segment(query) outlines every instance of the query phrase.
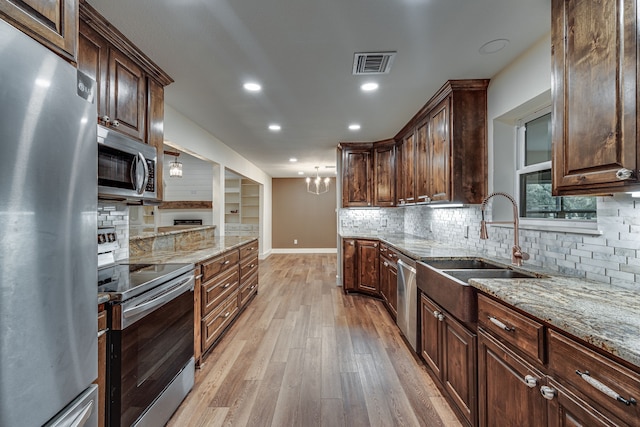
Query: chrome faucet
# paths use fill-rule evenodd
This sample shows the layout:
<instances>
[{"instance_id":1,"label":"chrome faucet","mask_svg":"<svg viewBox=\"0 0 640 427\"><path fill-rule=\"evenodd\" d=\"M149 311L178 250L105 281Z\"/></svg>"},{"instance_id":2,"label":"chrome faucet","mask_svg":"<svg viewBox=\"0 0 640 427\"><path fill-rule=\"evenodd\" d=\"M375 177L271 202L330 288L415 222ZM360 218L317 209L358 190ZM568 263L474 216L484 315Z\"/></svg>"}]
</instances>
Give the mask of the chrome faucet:
<instances>
[{"instance_id":1,"label":"chrome faucet","mask_svg":"<svg viewBox=\"0 0 640 427\"><path fill-rule=\"evenodd\" d=\"M511 260L513 265L517 266L521 266L524 260L528 260L530 257L528 253L523 252L519 244L519 217L517 204L513 197L506 193L500 192L494 192L485 198L482 203L481 212L482 216L480 234L480 239L486 240L488 236L486 224L508 224L513 223L514 231L514 244L512 248L512 255ZM513 221L493 221L489 222L485 221L485 209L488 202L491 198L498 195L503 196L511 202L513 206Z\"/></svg>"}]
</instances>

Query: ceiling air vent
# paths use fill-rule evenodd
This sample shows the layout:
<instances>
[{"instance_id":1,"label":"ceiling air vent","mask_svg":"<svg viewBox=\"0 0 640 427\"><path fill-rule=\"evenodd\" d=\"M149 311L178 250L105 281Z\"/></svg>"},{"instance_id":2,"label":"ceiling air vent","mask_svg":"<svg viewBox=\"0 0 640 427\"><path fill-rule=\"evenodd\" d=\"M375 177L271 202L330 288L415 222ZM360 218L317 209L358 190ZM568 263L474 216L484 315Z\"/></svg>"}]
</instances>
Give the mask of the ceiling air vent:
<instances>
[{"instance_id":1,"label":"ceiling air vent","mask_svg":"<svg viewBox=\"0 0 640 427\"><path fill-rule=\"evenodd\" d=\"M357 75L385 74L389 73L390 69L396 54L396 52L362 52L360 53L355 53L352 74Z\"/></svg>"}]
</instances>

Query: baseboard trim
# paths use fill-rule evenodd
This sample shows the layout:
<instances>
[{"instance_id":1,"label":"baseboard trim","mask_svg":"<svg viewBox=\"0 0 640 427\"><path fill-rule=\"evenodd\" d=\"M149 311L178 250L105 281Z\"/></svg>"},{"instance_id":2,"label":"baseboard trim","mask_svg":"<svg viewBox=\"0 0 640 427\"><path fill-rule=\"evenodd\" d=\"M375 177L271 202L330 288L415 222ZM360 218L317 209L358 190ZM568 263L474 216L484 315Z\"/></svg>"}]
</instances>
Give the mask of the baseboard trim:
<instances>
[{"instance_id":1,"label":"baseboard trim","mask_svg":"<svg viewBox=\"0 0 640 427\"><path fill-rule=\"evenodd\" d=\"M271 251L272 254L307 254L320 253L324 254L328 253L333 254L337 254L337 248L281 248L277 249L273 248Z\"/></svg>"}]
</instances>

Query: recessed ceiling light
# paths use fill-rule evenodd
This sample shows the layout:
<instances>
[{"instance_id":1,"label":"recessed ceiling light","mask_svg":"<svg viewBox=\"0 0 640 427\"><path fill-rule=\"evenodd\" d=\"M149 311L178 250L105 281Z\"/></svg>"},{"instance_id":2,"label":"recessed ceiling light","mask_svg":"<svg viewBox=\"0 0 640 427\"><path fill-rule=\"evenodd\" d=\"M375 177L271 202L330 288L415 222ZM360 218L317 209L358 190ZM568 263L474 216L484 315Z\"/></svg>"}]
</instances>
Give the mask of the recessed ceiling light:
<instances>
[{"instance_id":1,"label":"recessed ceiling light","mask_svg":"<svg viewBox=\"0 0 640 427\"><path fill-rule=\"evenodd\" d=\"M252 92L257 92L261 91L262 88L260 84L253 82L248 82L243 85L243 86L245 90Z\"/></svg>"},{"instance_id":2,"label":"recessed ceiling light","mask_svg":"<svg viewBox=\"0 0 640 427\"><path fill-rule=\"evenodd\" d=\"M304 172L302 171L298 171L298 175L304 175Z\"/></svg>"},{"instance_id":3,"label":"recessed ceiling light","mask_svg":"<svg viewBox=\"0 0 640 427\"><path fill-rule=\"evenodd\" d=\"M368 82L361 85L361 90L367 92L369 92L377 90L379 86L377 83L373 82Z\"/></svg>"},{"instance_id":4,"label":"recessed ceiling light","mask_svg":"<svg viewBox=\"0 0 640 427\"><path fill-rule=\"evenodd\" d=\"M271 124L268 126L269 130L274 131L279 131L281 130L281 126L278 124Z\"/></svg>"},{"instance_id":5,"label":"recessed ceiling light","mask_svg":"<svg viewBox=\"0 0 640 427\"><path fill-rule=\"evenodd\" d=\"M496 53L501 50L505 48L509 43L509 39L496 39L486 43L479 48L479 53L484 55Z\"/></svg>"},{"instance_id":6,"label":"recessed ceiling light","mask_svg":"<svg viewBox=\"0 0 640 427\"><path fill-rule=\"evenodd\" d=\"M294 163L298 161L298 159L293 157L289 159L289 163L290 162Z\"/></svg>"},{"instance_id":7,"label":"recessed ceiling light","mask_svg":"<svg viewBox=\"0 0 640 427\"><path fill-rule=\"evenodd\" d=\"M356 131L361 129L361 126L359 124L353 123L355 124L351 124L348 126L349 130Z\"/></svg>"}]
</instances>

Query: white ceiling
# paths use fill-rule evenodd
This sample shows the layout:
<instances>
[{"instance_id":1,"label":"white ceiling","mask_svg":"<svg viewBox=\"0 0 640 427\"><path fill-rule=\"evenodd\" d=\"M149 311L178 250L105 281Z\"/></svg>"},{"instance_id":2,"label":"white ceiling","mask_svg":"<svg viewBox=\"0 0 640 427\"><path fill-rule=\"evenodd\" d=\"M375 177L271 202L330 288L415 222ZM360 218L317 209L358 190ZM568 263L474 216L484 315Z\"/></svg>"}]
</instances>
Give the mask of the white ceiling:
<instances>
[{"instance_id":1,"label":"white ceiling","mask_svg":"<svg viewBox=\"0 0 640 427\"><path fill-rule=\"evenodd\" d=\"M87 0L176 81L165 90L165 101L273 177L295 177L300 169L308 175L315 174L314 166L335 165L338 141L373 141L393 137L447 79L490 78L550 30L550 0ZM369 77L353 76L351 72L354 52L398 51L390 74ZM478 50L485 42L501 38L510 40L509 46L497 53L482 56ZM253 94L243 91L242 84L249 79L259 81L263 88L261 93ZM381 85L376 93L362 93L359 86L370 79ZM279 133L270 132L266 127L273 122L281 123L282 129ZM354 121L363 126L359 132L349 131L346 126ZM288 163L290 157L299 158L298 164Z\"/></svg>"}]
</instances>

